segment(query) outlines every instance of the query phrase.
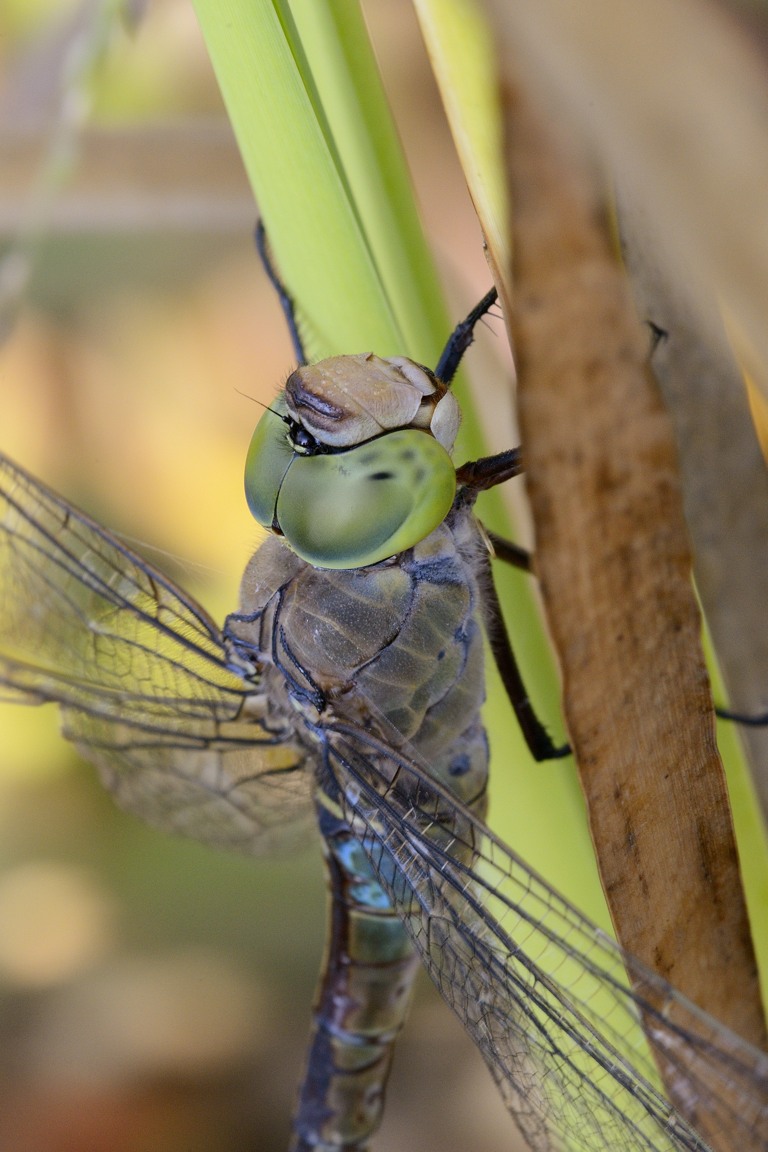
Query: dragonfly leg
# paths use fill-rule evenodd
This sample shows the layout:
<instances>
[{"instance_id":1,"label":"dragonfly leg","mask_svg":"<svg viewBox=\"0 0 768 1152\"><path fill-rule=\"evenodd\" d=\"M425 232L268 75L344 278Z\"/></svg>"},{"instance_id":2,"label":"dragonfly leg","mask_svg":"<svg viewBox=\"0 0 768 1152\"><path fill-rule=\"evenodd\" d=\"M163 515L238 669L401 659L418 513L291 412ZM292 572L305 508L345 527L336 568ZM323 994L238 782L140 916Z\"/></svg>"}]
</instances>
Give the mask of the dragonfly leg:
<instances>
[{"instance_id":1,"label":"dragonfly leg","mask_svg":"<svg viewBox=\"0 0 768 1152\"><path fill-rule=\"evenodd\" d=\"M768 726L768 712L753 714L743 713L719 706L715 706L716 717L746 726L753 727L763 727Z\"/></svg>"},{"instance_id":2,"label":"dragonfly leg","mask_svg":"<svg viewBox=\"0 0 768 1152\"><path fill-rule=\"evenodd\" d=\"M537 716L526 689L504 622L491 571L489 566L482 588L485 627L492 652L504 686L529 750L536 761L563 758L571 753L570 745L555 745L545 727Z\"/></svg>"},{"instance_id":3,"label":"dragonfly leg","mask_svg":"<svg viewBox=\"0 0 768 1152\"><path fill-rule=\"evenodd\" d=\"M531 754L538 761L567 756L571 750L568 745L556 746L534 711L525 686L504 623L490 568L483 586L485 623L490 645L506 691ZM523 470L520 449L516 448L499 454L468 462L457 469L457 482L475 494L520 474ZM531 557L526 551L493 534L490 539L500 558L526 571L531 571Z\"/></svg>"},{"instance_id":4,"label":"dragonfly leg","mask_svg":"<svg viewBox=\"0 0 768 1152\"><path fill-rule=\"evenodd\" d=\"M299 364L304 365L308 362L297 324L294 301L281 280L275 268L268 250L266 232L263 222L260 218L256 224L255 239L257 249L267 276L276 292L288 326L294 350Z\"/></svg>"},{"instance_id":5,"label":"dragonfly leg","mask_svg":"<svg viewBox=\"0 0 768 1152\"><path fill-rule=\"evenodd\" d=\"M532 557L530 552L518 545L507 540L483 525L483 531L492 545L495 558L528 573L533 573Z\"/></svg>"},{"instance_id":6,"label":"dragonfly leg","mask_svg":"<svg viewBox=\"0 0 768 1152\"><path fill-rule=\"evenodd\" d=\"M475 326L497 301L497 291L494 286L483 298L462 322L457 325L448 340L438 362L434 375L445 384L450 384L453 379L465 353L473 341Z\"/></svg>"},{"instance_id":7,"label":"dragonfly leg","mask_svg":"<svg viewBox=\"0 0 768 1152\"><path fill-rule=\"evenodd\" d=\"M467 462L456 469L457 484L470 489L477 493L488 489L519 475L523 472L521 448L514 448L498 454Z\"/></svg>"}]
</instances>

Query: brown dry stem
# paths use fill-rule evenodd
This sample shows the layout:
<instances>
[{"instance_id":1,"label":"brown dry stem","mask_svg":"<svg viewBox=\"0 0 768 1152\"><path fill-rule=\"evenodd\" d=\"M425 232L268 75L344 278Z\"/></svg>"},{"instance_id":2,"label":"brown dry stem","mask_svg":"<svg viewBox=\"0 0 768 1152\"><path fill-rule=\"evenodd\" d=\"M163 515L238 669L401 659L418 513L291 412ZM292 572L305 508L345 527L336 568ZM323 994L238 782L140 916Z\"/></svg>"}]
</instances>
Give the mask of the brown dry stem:
<instances>
[{"instance_id":1,"label":"brown dry stem","mask_svg":"<svg viewBox=\"0 0 768 1152\"><path fill-rule=\"evenodd\" d=\"M725 1024L758 1046L765 1042L762 1011L724 776L715 741L711 695L700 642L701 623L691 581L691 565L671 423L647 365L651 337L634 313L603 204L602 185L585 157L563 142L517 88L507 93L508 165L514 217L513 335L520 380L520 416L529 491L536 528L537 571L563 673L565 713L589 808L592 836L620 943ZM728 1147L722 1132L717 1147Z\"/></svg>"}]
</instances>

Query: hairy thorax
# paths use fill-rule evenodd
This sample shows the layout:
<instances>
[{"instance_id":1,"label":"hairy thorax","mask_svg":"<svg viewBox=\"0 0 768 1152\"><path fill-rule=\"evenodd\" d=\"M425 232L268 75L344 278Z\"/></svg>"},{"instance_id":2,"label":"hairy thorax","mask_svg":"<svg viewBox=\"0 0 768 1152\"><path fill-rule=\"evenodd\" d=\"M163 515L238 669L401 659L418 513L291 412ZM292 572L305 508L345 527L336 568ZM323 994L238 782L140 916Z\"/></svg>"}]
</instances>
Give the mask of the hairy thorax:
<instances>
[{"instance_id":1,"label":"hairy thorax","mask_svg":"<svg viewBox=\"0 0 768 1152\"><path fill-rule=\"evenodd\" d=\"M487 768L487 744L478 713L484 698L483 655L475 572L477 551L483 546L471 511L456 506L442 525L412 549L390 561L355 570L319 570L301 560L278 538L268 538L251 559L242 581L240 615L236 636L244 640L252 629L251 641L293 687L294 698L321 699L321 707L380 735L399 748L409 745L428 763L430 770L467 803L478 802L484 791ZM270 668L262 666L265 677L270 678Z\"/></svg>"}]
</instances>

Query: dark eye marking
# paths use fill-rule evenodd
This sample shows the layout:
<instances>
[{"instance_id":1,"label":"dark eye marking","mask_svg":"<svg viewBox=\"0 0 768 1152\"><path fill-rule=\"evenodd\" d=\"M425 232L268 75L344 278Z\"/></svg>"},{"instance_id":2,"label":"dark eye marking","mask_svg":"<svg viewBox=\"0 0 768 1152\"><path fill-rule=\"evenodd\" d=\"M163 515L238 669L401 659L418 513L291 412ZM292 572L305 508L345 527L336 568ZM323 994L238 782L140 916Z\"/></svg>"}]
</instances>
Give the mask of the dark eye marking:
<instances>
[{"instance_id":1,"label":"dark eye marking","mask_svg":"<svg viewBox=\"0 0 768 1152\"><path fill-rule=\"evenodd\" d=\"M390 480L394 478L395 474L390 471L380 471L378 472L370 473L367 479L374 481L379 481Z\"/></svg>"}]
</instances>

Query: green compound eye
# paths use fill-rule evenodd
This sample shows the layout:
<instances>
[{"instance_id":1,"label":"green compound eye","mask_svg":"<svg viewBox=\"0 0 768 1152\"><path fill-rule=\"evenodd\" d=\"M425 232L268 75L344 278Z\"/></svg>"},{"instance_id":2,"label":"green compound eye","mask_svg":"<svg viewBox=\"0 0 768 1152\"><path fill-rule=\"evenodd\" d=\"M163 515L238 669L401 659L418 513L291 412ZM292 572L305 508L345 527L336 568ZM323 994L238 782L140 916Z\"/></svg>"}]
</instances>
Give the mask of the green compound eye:
<instances>
[{"instance_id":1,"label":"green compound eye","mask_svg":"<svg viewBox=\"0 0 768 1152\"><path fill-rule=\"evenodd\" d=\"M277 413L268 409L260 419L253 434L247 456L245 470L245 494L250 511L256 520L265 527L272 528L278 494L285 475L295 457L295 452L288 440L286 425ZM279 400L275 408L282 407Z\"/></svg>"},{"instance_id":2,"label":"green compound eye","mask_svg":"<svg viewBox=\"0 0 768 1152\"><path fill-rule=\"evenodd\" d=\"M455 470L447 451L427 433L414 429L401 429L342 453L295 457L288 471L283 474L277 500L277 521L292 549L303 559L318 567L346 569L371 565L416 545L441 523L452 505L456 489Z\"/></svg>"}]
</instances>

